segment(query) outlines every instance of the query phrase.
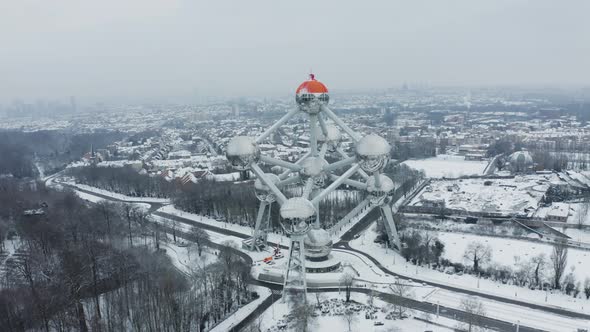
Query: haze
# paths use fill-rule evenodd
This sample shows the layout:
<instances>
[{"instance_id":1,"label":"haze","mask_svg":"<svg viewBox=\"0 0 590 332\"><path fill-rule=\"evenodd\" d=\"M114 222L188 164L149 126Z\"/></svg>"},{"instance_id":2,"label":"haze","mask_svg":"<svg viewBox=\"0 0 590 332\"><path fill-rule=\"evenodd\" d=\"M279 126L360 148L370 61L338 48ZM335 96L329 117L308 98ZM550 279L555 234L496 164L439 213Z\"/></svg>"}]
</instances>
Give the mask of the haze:
<instances>
[{"instance_id":1,"label":"haze","mask_svg":"<svg viewBox=\"0 0 590 332\"><path fill-rule=\"evenodd\" d=\"M59 98L72 95L88 100L113 100L124 97L139 100L170 100L190 96L273 96L290 94L311 69L333 90L368 89L395 87L405 82L426 82L443 85L533 84L538 85L587 85L590 71L590 3L586 1L369 1L230 1L136 0L130 1L21 0L0 2L0 102L20 98Z\"/></svg>"}]
</instances>

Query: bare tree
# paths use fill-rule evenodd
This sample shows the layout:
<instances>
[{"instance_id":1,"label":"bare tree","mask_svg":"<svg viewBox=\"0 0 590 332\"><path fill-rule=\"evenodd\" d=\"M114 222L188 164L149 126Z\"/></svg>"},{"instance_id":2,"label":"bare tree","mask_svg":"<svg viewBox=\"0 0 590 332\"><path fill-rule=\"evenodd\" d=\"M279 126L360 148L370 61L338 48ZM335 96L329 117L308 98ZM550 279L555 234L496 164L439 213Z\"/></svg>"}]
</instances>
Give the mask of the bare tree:
<instances>
[{"instance_id":1,"label":"bare tree","mask_svg":"<svg viewBox=\"0 0 590 332\"><path fill-rule=\"evenodd\" d=\"M580 227L580 230L585 223L587 217L590 205L590 201L589 201L585 199L581 204L580 202L580 207L578 213L577 224L579 229Z\"/></svg>"},{"instance_id":2,"label":"bare tree","mask_svg":"<svg viewBox=\"0 0 590 332\"><path fill-rule=\"evenodd\" d=\"M398 318L402 318L409 310L407 307L403 306L403 298L408 298L414 296L410 286L405 283L398 282L391 285L391 289L394 295L398 296L398 303L394 304L393 309L396 314Z\"/></svg>"},{"instance_id":3,"label":"bare tree","mask_svg":"<svg viewBox=\"0 0 590 332\"><path fill-rule=\"evenodd\" d=\"M491 260L492 253L492 249L489 245L485 245L477 241L473 241L468 244L464 254L464 259L468 261L473 263L473 268L474 272L478 272L481 265L485 264Z\"/></svg>"},{"instance_id":4,"label":"bare tree","mask_svg":"<svg viewBox=\"0 0 590 332\"><path fill-rule=\"evenodd\" d=\"M313 326L316 322L315 321L315 317L313 316L314 310L313 306L307 304L304 298L300 296L290 296L291 302L291 311L294 317L292 324L295 331L303 331L301 332L313 331Z\"/></svg>"},{"instance_id":5,"label":"bare tree","mask_svg":"<svg viewBox=\"0 0 590 332\"><path fill-rule=\"evenodd\" d=\"M345 290L345 292L346 302L350 302L350 298L351 290L353 284L354 278L354 274L350 271L344 271L340 278L340 284L344 286Z\"/></svg>"},{"instance_id":6,"label":"bare tree","mask_svg":"<svg viewBox=\"0 0 590 332\"><path fill-rule=\"evenodd\" d=\"M322 293L318 292L316 292L315 295L316 300L318 309L321 305L322 299L323 301L323 297Z\"/></svg>"},{"instance_id":7,"label":"bare tree","mask_svg":"<svg viewBox=\"0 0 590 332\"><path fill-rule=\"evenodd\" d=\"M540 253L539 255L535 256L531 259L531 263L533 268L533 272L534 280L535 285L540 286L541 284L541 279L543 276L545 268L547 264L547 262L546 257L544 253Z\"/></svg>"},{"instance_id":8,"label":"bare tree","mask_svg":"<svg viewBox=\"0 0 590 332\"><path fill-rule=\"evenodd\" d=\"M201 256L203 247L204 247L207 241L209 241L209 234L204 230L203 229L196 226L191 227L191 234L193 237L193 239L197 245L198 253L199 257Z\"/></svg>"},{"instance_id":9,"label":"bare tree","mask_svg":"<svg viewBox=\"0 0 590 332\"><path fill-rule=\"evenodd\" d=\"M484 317L486 312L484 307L477 297L469 296L462 299L460 306L461 310L465 312L465 321L466 327L461 327L462 329L466 329L470 332L478 331L483 330L482 325L482 317Z\"/></svg>"},{"instance_id":10,"label":"bare tree","mask_svg":"<svg viewBox=\"0 0 590 332\"><path fill-rule=\"evenodd\" d=\"M553 278L554 287L557 289L561 289L561 281L567 264L568 248L566 243L564 239L560 239L555 242L551 256L551 261L554 273Z\"/></svg>"},{"instance_id":11,"label":"bare tree","mask_svg":"<svg viewBox=\"0 0 590 332\"><path fill-rule=\"evenodd\" d=\"M353 310L349 308L347 308L343 316L343 318L347 324L349 332L352 332L352 327L357 320L358 320L357 313Z\"/></svg>"}]
</instances>

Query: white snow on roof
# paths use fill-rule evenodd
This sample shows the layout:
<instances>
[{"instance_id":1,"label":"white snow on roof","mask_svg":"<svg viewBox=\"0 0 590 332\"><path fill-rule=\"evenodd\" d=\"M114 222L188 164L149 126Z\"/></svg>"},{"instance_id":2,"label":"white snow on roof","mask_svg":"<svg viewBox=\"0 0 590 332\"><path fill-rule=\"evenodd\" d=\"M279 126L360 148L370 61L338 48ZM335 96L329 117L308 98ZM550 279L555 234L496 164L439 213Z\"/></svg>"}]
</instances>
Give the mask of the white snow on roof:
<instances>
[{"instance_id":1,"label":"white snow on roof","mask_svg":"<svg viewBox=\"0 0 590 332\"><path fill-rule=\"evenodd\" d=\"M306 219L311 217L315 215L315 208L312 203L308 200L304 198L300 197L289 198L281 207L280 210L281 217L285 219Z\"/></svg>"},{"instance_id":2,"label":"white snow on roof","mask_svg":"<svg viewBox=\"0 0 590 332\"><path fill-rule=\"evenodd\" d=\"M375 156L386 155L390 152L391 148L390 144L383 138L379 136L374 134L369 135L365 136L359 140L356 146L356 150L357 154L364 156Z\"/></svg>"}]
</instances>

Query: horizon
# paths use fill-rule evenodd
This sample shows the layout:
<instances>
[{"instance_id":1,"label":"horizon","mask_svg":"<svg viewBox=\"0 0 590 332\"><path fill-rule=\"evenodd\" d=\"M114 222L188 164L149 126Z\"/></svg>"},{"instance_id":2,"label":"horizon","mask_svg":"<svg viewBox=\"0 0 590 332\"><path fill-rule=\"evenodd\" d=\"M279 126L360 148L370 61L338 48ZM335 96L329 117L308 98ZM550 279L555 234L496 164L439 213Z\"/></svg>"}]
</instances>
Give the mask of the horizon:
<instances>
[{"instance_id":1,"label":"horizon","mask_svg":"<svg viewBox=\"0 0 590 332\"><path fill-rule=\"evenodd\" d=\"M72 0L50 2L29 0L0 5L1 37L4 42L0 62L0 101L68 98L73 95L82 100L106 101L121 99L137 100L164 100L201 97L286 96L312 71L334 91L363 91L396 88L407 82L426 82L435 86L574 86L587 87L590 83L582 68L590 68L590 45L584 37L590 32L590 24L583 15L590 10L590 3L581 0L559 6L550 1L503 1L477 4L463 0L447 3L425 2L415 3L380 1L371 4L331 2L316 3L305 0L293 5L263 1L255 5L243 3L195 3L183 0L160 2L155 0L118 3L113 0L80 4ZM296 15L302 8L314 8L303 15Z\"/></svg>"}]
</instances>

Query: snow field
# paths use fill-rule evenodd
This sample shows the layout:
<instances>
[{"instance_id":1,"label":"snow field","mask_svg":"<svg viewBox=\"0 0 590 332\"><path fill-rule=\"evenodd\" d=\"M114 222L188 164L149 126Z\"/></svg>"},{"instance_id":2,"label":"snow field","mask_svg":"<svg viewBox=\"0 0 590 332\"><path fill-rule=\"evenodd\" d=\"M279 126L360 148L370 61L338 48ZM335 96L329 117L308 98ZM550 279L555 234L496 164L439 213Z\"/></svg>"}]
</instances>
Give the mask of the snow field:
<instances>
[{"instance_id":1,"label":"snow field","mask_svg":"<svg viewBox=\"0 0 590 332\"><path fill-rule=\"evenodd\" d=\"M435 178L440 178L444 177L449 178L454 178L469 175L483 175L483 173L488 164L488 161L466 161L463 156L443 155L442 154L435 157L423 159L414 159L405 161L402 163L414 169L425 171L426 177Z\"/></svg>"},{"instance_id":2,"label":"snow field","mask_svg":"<svg viewBox=\"0 0 590 332\"><path fill-rule=\"evenodd\" d=\"M560 292L546 292L513 285L507 285L487 279L479 279L475 276L466 274L460 276L455 274L450 275L425 267L416 266L406 262L402 256L378 244L372 242L376 235L374 227L370 227L366 232L366 239L363 244L363 236L350 242L351 247L367 253L378 260L384 267L396 273L412 279L448 285L459 288L511 299L578 312L590 314L590 301L579 299L575 299ZM445 244L445 251L450 250L455 251L456 256L461 251L461 262L464 251L449 249L452 244ZM528 241L512 240L530 245ZM514 259L511 255L509 263L513 263ZM544 301L547 294L547 302Z\"/></svg>"}]
</instances>

